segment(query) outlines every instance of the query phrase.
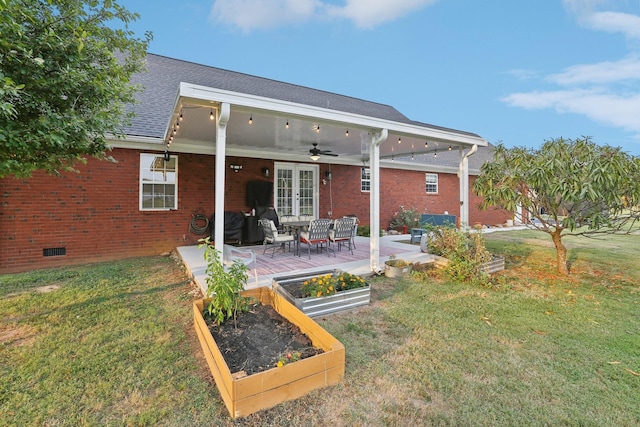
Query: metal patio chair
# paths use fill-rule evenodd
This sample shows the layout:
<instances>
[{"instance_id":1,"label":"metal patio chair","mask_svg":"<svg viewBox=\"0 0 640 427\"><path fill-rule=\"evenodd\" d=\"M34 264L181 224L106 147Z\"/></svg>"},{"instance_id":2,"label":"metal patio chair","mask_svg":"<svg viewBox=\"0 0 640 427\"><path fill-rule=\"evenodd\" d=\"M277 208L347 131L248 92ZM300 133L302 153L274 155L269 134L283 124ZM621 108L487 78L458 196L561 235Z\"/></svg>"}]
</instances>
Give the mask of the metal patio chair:
<instances>
[{"instance_id":1,"label":"metal patio chair","mask_svg":"<svg viewBox=\"0 0 640 427\"><path fill-rule=\"evenodd\" d=\"M278 246L282 246L284 252L284 245L288 243L289 245L289 250L291 250L291 243L294 242L294 236L287 234L280 234L273 221L269 219L260 219L259 223L262 228L264 234L264 238L263 245L264 249L263 254L266 253L269 244L272 248L272 259Z\"/></svg>"},{"instance_id":2,"label":"metal patio chair","mask_svg":"<svg viewBox=\"0 0 640 427\"><path fill-rule=\"evenodd\" d=\"M309 229L300 233L299 238L299 244L303 243L307 244L309 257L311 259L310 251L311 245L315 244L318 252L322 252L322 245L326 243L328 255L330 256L329 237L329 230L331 223L331 219L318 219L310 221ZM298 255L300 252L300 248L298 248ZM334 255L335 257L335 250Z\"/></svg>"},{"instance_id":3,"label":"metal patio chair","mask_svg":"<svg viewBox=\"0 0 640 427\"><path fill-rule=\"evenodd\" d=\"M337 247L339 251L342 245L347 245L352 255L353 255L352 241L354 229L356 218L350 217L343 217L335 220L333 228L329 232L329 241L337 244Z\"/></svg>"}]
</instances>

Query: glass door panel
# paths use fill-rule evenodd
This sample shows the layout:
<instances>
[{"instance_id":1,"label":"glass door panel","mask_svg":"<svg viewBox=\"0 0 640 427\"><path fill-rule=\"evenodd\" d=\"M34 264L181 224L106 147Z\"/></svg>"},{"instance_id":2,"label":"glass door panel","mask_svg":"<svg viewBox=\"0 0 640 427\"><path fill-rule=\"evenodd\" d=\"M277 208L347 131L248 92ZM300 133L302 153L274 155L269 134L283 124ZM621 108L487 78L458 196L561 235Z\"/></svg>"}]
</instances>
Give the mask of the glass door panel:
<instances>
[{"instance_id":1,"label":"glass door panel","mask_svg":"<svg viewBox=\"0 0 640 427\"><path fill-rule=\"evenodd\" d=\"M317 165L309 165L286 163L276 163L274 166L275 178L274 188L275 194L275 208L279 215L312 215L317 218L318 212L318 173L319 169Z\"/></svg>"}]
</instances>

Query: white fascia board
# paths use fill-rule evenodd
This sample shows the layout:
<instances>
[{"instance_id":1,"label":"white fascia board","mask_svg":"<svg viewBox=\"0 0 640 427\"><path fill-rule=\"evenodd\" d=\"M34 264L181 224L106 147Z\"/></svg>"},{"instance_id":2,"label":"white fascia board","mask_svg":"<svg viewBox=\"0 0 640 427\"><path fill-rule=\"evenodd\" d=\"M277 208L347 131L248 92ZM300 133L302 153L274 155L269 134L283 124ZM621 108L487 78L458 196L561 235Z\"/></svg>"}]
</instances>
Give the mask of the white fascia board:
<instances>
[{"instance_id":1,"label":"white fascia board","mask_svg":"<svg viewBox=\"0 0 640 427\"><path fill-rule=\"evenodd\" d=\"M308 119L339 123L343 125L357 126L366 129L387 129L390 133L394 133L466 145L487 146L487 141L480 137L452 132L441 129L429 128L413 124L404 123L312 106L236 92L228 91L189 83L180 82L179 96L188 102L209 107L221 103L228 103L233 107L243 107L249 109L255 109L308 118Z\"/></svg>"}]
</instances>

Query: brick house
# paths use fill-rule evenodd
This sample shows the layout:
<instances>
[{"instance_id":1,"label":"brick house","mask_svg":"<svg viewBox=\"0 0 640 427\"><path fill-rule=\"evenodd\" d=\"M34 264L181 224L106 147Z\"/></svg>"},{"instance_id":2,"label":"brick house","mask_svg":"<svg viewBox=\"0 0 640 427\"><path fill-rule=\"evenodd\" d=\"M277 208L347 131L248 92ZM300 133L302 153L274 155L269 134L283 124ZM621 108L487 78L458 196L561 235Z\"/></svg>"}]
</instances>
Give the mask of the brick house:
<instances>
[{"instance_id":1,"label":"brick house","mask_svg":"<svg viewBox=\"0 0 640 427\"><path fill-rule=\"evenodd\" d=\"M353 214L372 229L372 261L375 257L376 231L387 226L400 205L432 213L448 212L457 215L461 223L502 224L510 215L503 211L478 211L478 199L469 188L482 163L490 158L490 145L476 134L411 121L391 106L150 54L147 58L147 72L136 76L132 82L145 88L133 108L137 115L127 131L127 139L112 141L113 163L90 158L85 165L77 165L78 172L51 176L37 172L29 179L3 178L0 211L0 272L5 273L162 253L183 245L194 244L200 236L191 231L195 214L222 219L222 212L249 212L259 203L274 206L279 213L308 213L320 217L337 217ZM211 234L217 239L223 238L224 228L221 224Z\"/></svg>"}]
</instances>

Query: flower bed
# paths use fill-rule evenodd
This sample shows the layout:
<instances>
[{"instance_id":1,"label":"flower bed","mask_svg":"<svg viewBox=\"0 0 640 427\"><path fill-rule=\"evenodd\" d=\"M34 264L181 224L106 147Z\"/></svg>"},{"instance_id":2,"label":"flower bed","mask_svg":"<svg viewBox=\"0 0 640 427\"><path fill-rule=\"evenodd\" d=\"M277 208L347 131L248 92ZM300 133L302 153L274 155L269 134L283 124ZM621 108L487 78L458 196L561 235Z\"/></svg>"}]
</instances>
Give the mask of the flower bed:
<instances>
[{"instance_id":1,"label":"flower bed","mask_svg":"<svg viewBox=\"0 0 640 427\"><path fill-rule=\"evenodd\" d=\"M194 301L194 326L212 374L224 402L232 418L242 417L273 406L285 401L295 399L315 389L339 383L343 379L345 368L345 350L343 345L315 322L279 295L267 288L263 287L243 292L244 296L257 298L263 305L270 305L291 323L299 327L302 332L310 338L314 346L322 349L323 353L300 360L296 360L268 370L248 375L241 372L231 372L210 332L203 316L205 300Z\"/></svg>"},{"instance_id":2,"label":"flower bed","mask_svg":"<svg viewBox=\"0 0 640 427\"><path fill-rule=\"evenodd\" d=\"M370 303L370 286L364 279L336 270L328 270L319 272L279 277L274 278L272 284L273 290L310 317L314 317L337 312L368 304ZM340 277L347 277L347 280L359 280L357 287L344 290L340 289ZM310 296L303 296L301 288L305 287L313 289L314 295Z\"/></svg>"}]
</instances>

